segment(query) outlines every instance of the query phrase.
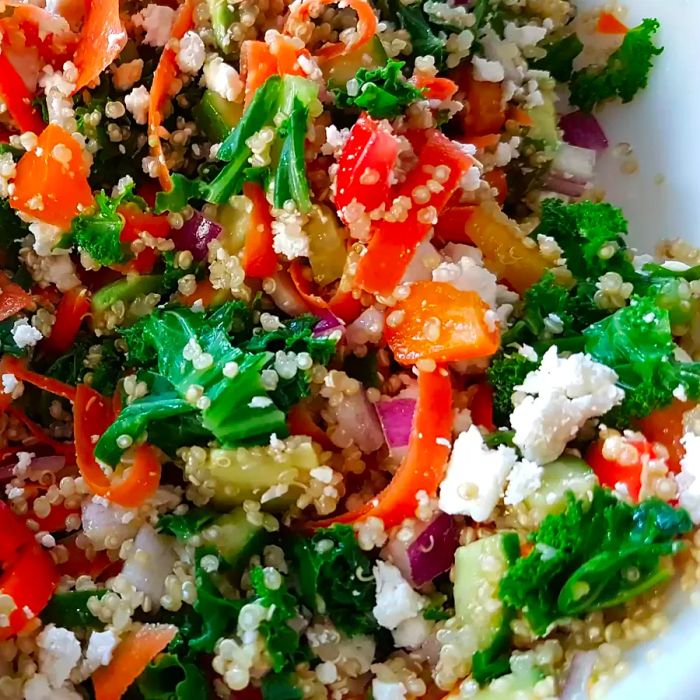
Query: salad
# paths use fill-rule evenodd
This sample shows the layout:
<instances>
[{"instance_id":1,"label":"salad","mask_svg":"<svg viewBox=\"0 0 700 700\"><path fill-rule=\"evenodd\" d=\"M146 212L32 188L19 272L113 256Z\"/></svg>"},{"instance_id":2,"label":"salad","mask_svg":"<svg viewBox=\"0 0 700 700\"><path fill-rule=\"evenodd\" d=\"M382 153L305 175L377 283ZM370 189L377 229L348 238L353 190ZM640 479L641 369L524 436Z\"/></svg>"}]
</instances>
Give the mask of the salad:
<instances>
[{"instance_id":1,"label":"salad","mask_svg":"<svg viewBox=\"0 0 700 700\"><path fill-rule=\"evenodd\" d=\"M608 149L619 156L621 176L637 167L631 149L609 143L595 115L610 101L630 102L646 85L661 47L655 18L633 27L621 9L583 12L566 0L166 0L159 4L111 0L4 1L0 21L0 699L275 700L412 700L600 697L625 670L624 649L664 629L663 595L675 573L688 588L697 580L700 512L700 252L680 240L660 242L656 258L629 247L627 219L595 185L596 157Z\"/></svg>"}]
</instances>

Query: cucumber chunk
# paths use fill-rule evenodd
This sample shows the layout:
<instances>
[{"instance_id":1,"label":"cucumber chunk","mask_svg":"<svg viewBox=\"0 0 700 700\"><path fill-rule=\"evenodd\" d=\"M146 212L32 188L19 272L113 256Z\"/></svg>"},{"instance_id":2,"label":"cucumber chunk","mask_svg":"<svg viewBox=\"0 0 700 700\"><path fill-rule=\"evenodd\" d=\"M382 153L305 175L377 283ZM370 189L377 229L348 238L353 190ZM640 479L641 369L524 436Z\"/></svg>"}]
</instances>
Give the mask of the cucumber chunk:
<instances>
[{"instance_id":1,"label":"cucumber chunk","mask_svg":"<svg viewBox=\"0 0 700 700\"><path fill-rule=\"evenodd\" d=\"M225 561L235 569L239 568L245 565L252 555L259 551L267 538L267 533L261 525L254 525L247 519L247 515L243 508L236 508L230 512L219 516L206 530L206 542L214 545Z\"/></svg>"},{"instance_id":2,"label":"cucumber chunk","mask_svg":"<svg viewBox=\"0 0 700 700\"><path fill-rule=\"evenodd\" d=\"M347 82L356 76L357 71L361 68L374 69L382 67L386 65L388 58L379 38L375 36L370 42L354 50L325 62L322 69L330 89L345 89Z\"/></svg>"},{"instance_id":3,"label":"cucumber chunk","mask_svg":"<svg viewBox=\"0 0 700 700\"><path fill-rule=\"evenodd\" d=\"M210 90L205 90L201 102L193 108L193 112L197 126L213 143L221 143L241 119L243 112L243 104L231 102Z\"/></svg>"},{"instance_id":4,"label":"cucumber chunk","mask_svg":"<svg viewBox=\"0 0 700 700\"><path fill-rule=\"evenodd\" d=\"M160 275L143 275L139 276L130 276L110 284L102 288L93 295L91 305L92 324L96 328L106 328L106 316L114 304L118 302L123 302L126 308L125 323L132 323L139 317L129 309L130 304L138 298L157 291L160 287L162 281Z\"/></svg>"}]
</instances>

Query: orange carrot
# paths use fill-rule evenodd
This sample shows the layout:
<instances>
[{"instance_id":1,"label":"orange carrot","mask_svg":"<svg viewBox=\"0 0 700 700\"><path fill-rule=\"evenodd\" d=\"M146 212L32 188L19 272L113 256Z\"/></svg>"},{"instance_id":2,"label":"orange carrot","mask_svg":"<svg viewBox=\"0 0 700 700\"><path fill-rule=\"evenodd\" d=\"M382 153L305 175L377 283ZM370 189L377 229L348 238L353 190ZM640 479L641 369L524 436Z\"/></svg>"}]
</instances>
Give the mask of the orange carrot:
<instances>
[{"instance_id":1,"label":"orange carrot","mask_svg":"<svg viewBox=\"0 0 700 700\"><path fill-rule=\"evenodd\" d=\"M91 306L89 291L83 287L76 287L66 292L62 297L56 310L56 319L50 335L42 344L42 349L53 355L60 355L68 351L73 344L79 331L83 318L89 314Z\"/></svg>"},{"instance_id":2,"label":"orange carrot","mask_svg":"<svg viewBox=\"0 0 700 700\"><path fill-rule=\"evenodd\" d=\"M323 449L330 450L334 450L335 446L325 431L320 428L314 420L312 415L307 405L302 402L294 406L289 410L287 418L287 424L291 435L302 435L307 436L320 445Z\"/></svg>"},{"instance_id":3,"label":"orange carrot","mask_svg":"<svg viewBox=\"0 0 700 700\"><path fill-rule=\"evenodd\" d=\"M0 271L0 322L16 314L23 309L32 304L32 296L18 285L10 280L6 274Z\"/></svg>"},{"instance_id":4,"label":"orange carrot","mask_svg":"<svg viewBox=\"0 0 700 700\"><path fill-rule=\"evenodd\" d=\"M488 82L475 80L470 66L459 69L454 77L459 86L465 93L465 108L458 113L465 134L471 136L489 134L496 132L500 132L506 121L506 114L502 83Z\"/></svg>"},{"instance_id":5,"label":"orange carrot","mask_svg":"<svg viewBox=\"0 0 700 700\"><path fill-rule=\"evenodd\" d=\"M471 136L467 139L462 139L478 148L476 149L483 150L492 149L497 146L501 139L501 135L497 133L492 134L487 134L476 136Z\"/></svg>"},{"instance_id":6,"label":"orange carrot","mask_svg":"<svg viewBox=\"0 0 700 700\"><path fill-rule=\"evenodd\" d=\"M301 68L298 61L299 57L303 55L310 59L310 53L305 49L298 49L291 38L283 35L278 34L274 38L270 47L271 53L275 58L277 66L277 72L281 75L296 75L304 77L307 75Z\"/></svg>"},{"instance_id":7,"label":"orange carrot","mask_svg":"<svg viewBox=\"0 0 700 700\"><path fill-rule=\"evenodd\" d=\"M346 44L342 42L324 44L316 51L315 56L320 62L344 55L366 44L376 35L378 26L377 18L371 5L365 0L345 0L345 5L355 10L358 16L358 22L356 34L356 38L353 42ZM300 20L305 21L310 19L310 10L317 5L317 0L303 0L300 5L296 6L289 17L288 23ZM336 4L340 0L321 0L321 4L328 5Z\"/></svg>"},{"instance_id":8,"label":"orange carrot","mask_svg":"<svg viewBox=\"0 0 700 700\"><path fill-rule=\"evenodd\" d=\"M241 74L245 82L245 91L244 106L248 107L255 93L265 82L271 76L277 74L277 59L273 56L268 44L263 41L246 40L242 43L240 63L241 67Z\"/></svg>"},{"instance_id":9,"label":"orange carrot","mask_svg":"<svg viewBox=\"0 0 700 700\"><path fill-rule=\"evenodd\" d=\"M171 90L178 71L176 49L167 43L162 52L154 74L149 98L148 125L149 143L151 150L151 155L157 159L158 175L163 190L167 191L171 189L172 183L163 152L160 131L163 120L163 112L166 101L171 97ZM178 10L172 29L171 38L180 39L193 25L193 0L185 0Z\"/></svg>"},{"instance_id":10,"label":"orange carrot","mask_svg":"<svg viewBox=\"0 0 700 700\"><path fill-rule=\"evenodd\" d=\"M88 12L82 28L80 37L73 60L78 70L78 78L76 82L76 91L95 82L106 68L119 56L127 41L127 35L119 15L119 0L90 0Z\"/></svg>"},{"instance_id":11,"label":"orange carrot","mask_svg":"<svg viewBox=\"0 0 700 700\"><path fill-rule=\"evenodd\" d=\"M403 313L403 320L395 327L387 326L385 332L386 339L396 358L401 364L414 364L420 360L432 359L437 362L447 362L489 357L497 351L499 346L499 331L487 322L488 307L476 292L460 290L448 283L424 281L412 285L410 295L395 306L393 311Z\"/></svg>"},{"instance_id":12,"label":"orange carrot","mask_svg":"<svg viewBox=\"0 0 700 700\"><path fill-rule=\"evenodd\" d=\"M685 447L681 441L685 433L683 417L685 413L696 406L696 402L682 402L675 399L669 406L655 411L648 416L638 421L638 427L649 441L662 444L669 451L668 466L675 473L680 472L680 463L685 453Z\"/></svg>"},{"instance_id":13,"label":"orange carrot","mask_svg":"<svg viewBox=\"0 0 700 700\"><path fill-rule=\"evenodd\" d=\"M214 289L208 277L196 283L195 291L186 296L180 296L179 300L182 304L190 307L196 302L200 301L205 308L208 308L215 304L217 299L225 295L225 290Z\"/></svg>"},{"instance_id":14,"label":"orange carrot","mask_svg":"<svg viewBox=\"0 0 700 700\"><path fill-rule=\"evenodd\" d=\"M131 632L121 640L115 651L109 664L98 668L94 673L92 677L96 700L120 700L124 694L138 676L145 670L149 663L161 653L173 639L178 631L176 626L165 624L144 624L135 631Z\"/></svg>"},{"instance_id":15,"label":"orange carrot","mask_svg":"<svg viewBox=\"0 0 700 700\"><path fill-rule=\"evenodd\" d=\"M514 121L521 126L526 127L531 127L533 123L532 117L528 111L516 106L512 106L508 112L507 118Z\"/></svg>"},{"instance_id":16,"label":"orange carrot","mask_svg":"<svg viewBox=\"0 0 700 700\"><path fill-rule=\"evenodd\" d=\"M458 85L453 80L443 77L428 77L423 74L418 74L412 81L417 88L425 90L425 98L443 101L452 99L458 89Z\"/></svg>"},{"instance_id":17,"label":"orange carrot","mask_svg":"<svg viewBox=\"0 0 700 700\"><path fill-rule=\"evenodd\" d=\"M496 190L496 200L501 206L504 204L508 191L507 175L503 168L494 168L494 169L484 174L483 179L490 184L492 188Z\"/></svg>"},{"instance_id":18,"label":"orange carrot","mask_svg":"<svg viewBox=\"0 0 700 700\"><path fill-rule=\"evenodd\" d=\"M628 27L613 14L613 13L604 11L600 13L596 26L596 30L598 33L610 35L624 35L629 31Z\"/></svg>"},{"instance_id":19,"label":"orange carrot","mask_svg":"<svg viewBox=\"0 0 700 700\"><path fill-rule=\"evenodd\" d=\"M65 129L56 124L49 124L39 136L36 149L24 154L17 164L14 191L10 197L10 204L14 209L48 224L57 226L64 230L68 229L73 218L93 203L93 194L87 178L88 171L80 146Z\"/></svg>"},{"instance_id":20,"label":"orange carrot","mask_svg":"<svg viewBox=\"0 0 700 700\"><path fill-rule=\"evenodd\" d=\"M272 216L270 212L270 206L260 185L253 182L246 182L243 186L243 194L251 200L252 208L248 230L246 234L242 258L243 268L247 276L257 278L271 277L277 269L277 257L273 249Z\"/></svg>"}]
</instances>

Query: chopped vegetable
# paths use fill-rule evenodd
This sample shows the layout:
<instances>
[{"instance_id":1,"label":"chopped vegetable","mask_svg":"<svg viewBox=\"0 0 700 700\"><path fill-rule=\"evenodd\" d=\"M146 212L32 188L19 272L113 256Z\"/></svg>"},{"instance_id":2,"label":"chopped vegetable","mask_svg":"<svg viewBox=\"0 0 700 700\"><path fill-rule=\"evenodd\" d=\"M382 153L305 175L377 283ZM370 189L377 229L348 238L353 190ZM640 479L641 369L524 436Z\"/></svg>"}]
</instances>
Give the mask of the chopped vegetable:
<instances>
[{"instance_id":1,"label":"chopped vegetable","mask_svg":"<svg viewBox=\"0 0 700 700\"><path fill-rule=\"evenodd\" d=\"M4 50L0 55L0 95L10 115L21 132L30 131L40 135L45 126L40 113L33 104L33 95L27 88L22 78L13 65Z\"/></svg>"}]
</instances>

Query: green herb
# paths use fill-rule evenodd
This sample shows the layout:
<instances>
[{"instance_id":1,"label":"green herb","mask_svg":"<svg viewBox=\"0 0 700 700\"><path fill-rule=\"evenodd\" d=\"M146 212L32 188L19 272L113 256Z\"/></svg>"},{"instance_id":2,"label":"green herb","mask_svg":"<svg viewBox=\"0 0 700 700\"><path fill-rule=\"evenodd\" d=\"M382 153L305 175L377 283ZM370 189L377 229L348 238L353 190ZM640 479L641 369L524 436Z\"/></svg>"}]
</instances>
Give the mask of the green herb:
<instances>
[{"instance_id":1,"label":"green herb","mask_svg":"<svg viewBox=\"0 0 700 700\"><path fill-rule=\"evenodd\" d=\"M591 112L595 106L614 98L619 98L625 103L630 102L638 92L646 87L655 56L661 54L663 49L654 45L654 37L660 26L656 19L644 19L640 25L632 29L627 33L621 46L610 57L603 68L590 67L573 74L570 85L572 103L584 111Z\"/></svg>"},{"instance_id":2,"label":"green herb","mask_svg":"<svg viewBox=\"0 0 700 700\"><path fill-rule=\"evenodd\" d=\"M195 662L182 660L173 654L163 653L151 662L137 680L136 684L143 700L208 700L209 696L207 689L208 682L206 677Z\"/></svg>"},{"instance_id":3,"label":"green herb","mask_svg":"<svg viewBox=\"0 0 700 700\"><path fill-rule=\"evenodd\" d=\"M406 107L423 97L423 91L417 88L406 80L401 72L406 63L390 59L384 67L371 70L360 68L357 72L355 78L358 88L354 95L350 95L345 89L334 90L337 106L344 109L353 107L366 111L372 116L379 119L396 117L403 113Z\"/></svg>"},{"instance_id":4,"label":"green herb","mask_svg":"<svg viewBox=\"0 0 700 700\"><path fill-rule=\"evenodd\" d=\"M203 507L201 508L192 508L182 515L177 515L170 513L161 516L158 520L157 527L158 531L175 536L178 540L187 540L200 532L214 522L219 515L219 513L209 508Z\"/></svg>"},{"instance_id":5,"label":"green herb","mask_svg":"<svg viewBox=\"0 0 700 700\"><path fill-rule=\"evenodd\" d=\"M288 672L286 673L269 673L264 676L261 682L261 688L263 700L301 700L303 696L301 689L294 684L294 676Z\"/></svg>"},{"instance_id":6,"label":"green herb","mask_svg":"<svg viewBox=\"0 0 700 700\"><path fill-rule=\"evenodd\" d=\"M536 61L531 64L534 69L548 71L556 81L564 83L569 81L573 72L573 62L583 49L583 44L574 32L552 43L542 46L547 52L545 57Z\"/></svg>"},{"instance_id":7,"label":"green herb","mask_svg":"<svg viewBox=\"0 0 700 700\"><path fill-rule=\"evenodd\" d=\"M523 383L527 374L537 368L537 363L530 360L517 352L506 354L502 352L494 357L487 371L487 377L494 391L493 402L495 423L499 425L509 425L510 415L513 409L512 398L515 387Z\"/></svg>"},{"instance_id":8,"label":"green herb","mask_svg":"<svg viewBox=\"0 0 700 700\"><path fill-rule=\"evenodd\" d=\"M454 616L454 607L448 607L448 599L446 595L440 593L436 593L431 596L429 604L423 609L422 613L423 619L434 621L443 621L449 619Z\"/></svg>"},{"instance_id":9,"label":"green herb","mask_svg":"<svg viewBox=\"0 0 700 700\"><path fill-rule=\"evenodd\" d=\"M398 0L391 4L402 27L410 36L414 54L418 56L434 56L437 69L442 69L445 65L447 54L445 40L439 37L431 27L423 11L421 2L407 5Z\"/></svg>"},{"instance_id":10,"label":"green herb","mask_svg":"<svg viewBox=\"0 0 700 700\"><path fill-rule=\"evenodd\" d=\"M288 201L293 201L300 213L307 213L312 209L304 156L304 147L306 136L308 120L308 110L300 101L295 100L291 114L281 127L279 133L283 140L274 180L274 205L281 210Z\"/></svg>"},{"instance_id":11,"label":"green herb","mask_svg":"<svg viewBox=\"0 0 700 700\"><path fill-rule=\"evenodd\" d=\"M88 607L88 602L91 597L101 598L109 592L105 589L75 591L54 594L42 613L41 617L44 624L52 623L59 627L70 628L102 629L104 625L98 618L91 613Z\"/></svg>"},{"instance_id":12,"label":"green herb","mask_svg":"<svg viewBox=\"0 0 700 700\"><path fill-rule=\"evenodd\" d=\"M302 600L309 609L319 612L320 599L325 612L337 627L348 635L367 634L377 630L377 623L371 611L376 602L374 577L372 573L372 561L359 547L352 526L336 524L330 528L318 529L311 538L297 539L292 548ZM338 586L338 581L343 581L343 587Z\"/></svg>"},{"instance_id":13,"label":"green herb","mask_svg":"<svg viewBox=\"0 0 700 700\"><path fill-rule=\"evenodd\" d=\"M591 502L578 501L570 493L566 510L562 514L546 516L539 529L528 537L534 546L531 552L511 565L501 582L499 593L503 602L523 612L535 633L540 636L545 634L551 624L564 617L581 617L590 612L621 604L647 591L670 577L671 571L663 564L662 557L673 555L683 547L677 538L693 528L688 514L657 499L650 499L637 506L632 506L618 499L608 490L595 488Z\"/></svg>"}]
</instances>

